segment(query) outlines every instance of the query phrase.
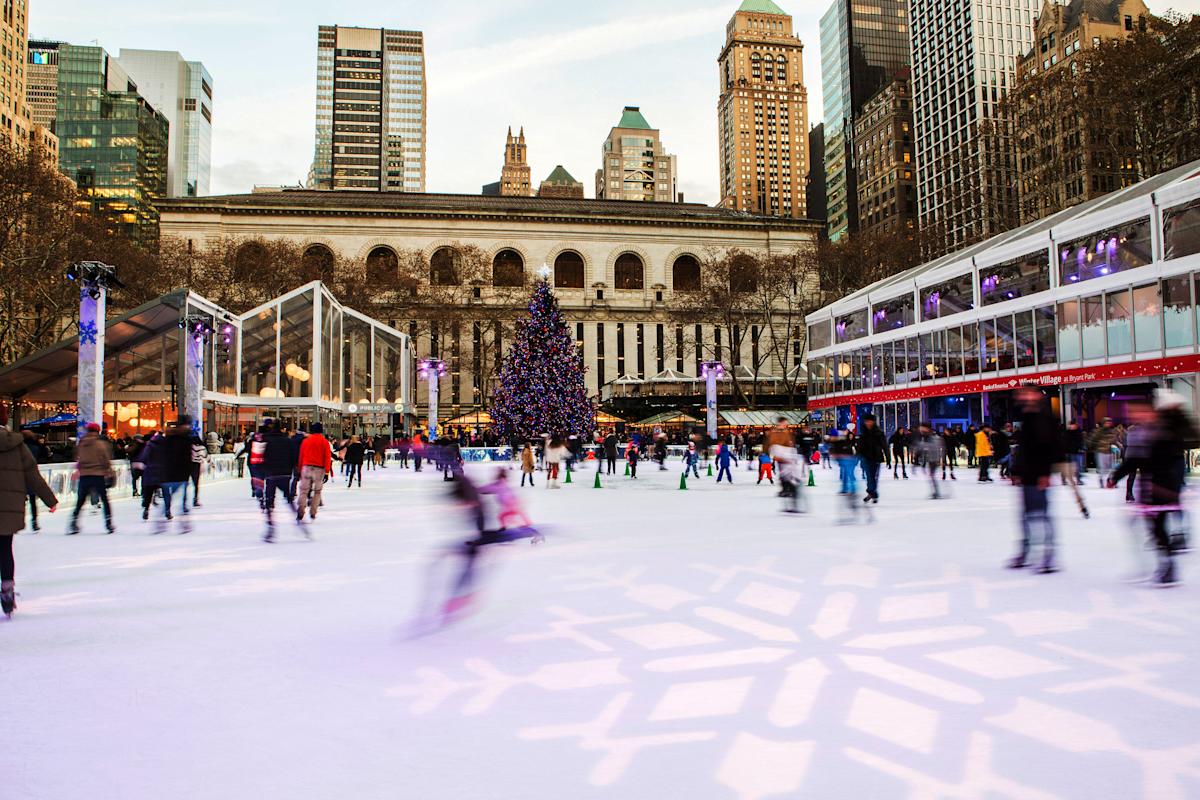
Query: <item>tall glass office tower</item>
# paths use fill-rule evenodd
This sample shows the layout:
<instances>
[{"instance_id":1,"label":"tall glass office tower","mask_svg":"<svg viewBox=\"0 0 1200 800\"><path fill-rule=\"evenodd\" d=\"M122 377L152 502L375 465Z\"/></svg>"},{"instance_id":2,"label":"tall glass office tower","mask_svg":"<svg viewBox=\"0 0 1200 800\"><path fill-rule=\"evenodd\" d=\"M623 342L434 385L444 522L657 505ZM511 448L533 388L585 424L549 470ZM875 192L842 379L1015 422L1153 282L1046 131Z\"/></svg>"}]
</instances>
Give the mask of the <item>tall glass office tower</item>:
<instances>
[{"instance_id":1,"label":"tall glass office tower","mask_svg":"<svg viewBox=\"0 0 1200 800\"><path fill-rule=\"evenodd\" d=\"M137 86L124 69L99 46L59 45L58 79L55 128L60 141L60 169L75 182L97 210L110 215L133 238L145 242L156 238L158 216L152 202L167 195L168 120L138 93Z\"/></svg>"},{"instance_id":2,"label":"tall glass office tower","mask_svg":"<svg viewBox=\"0 0 1200 800\"><path fill-rule=\"evenodd\" d=\"M213 91L211 77L201 62L185 60L180 53L173 51L122 49L117 59L137 85L139 93L155 108L166 116L169 124L168 195L172 197L189 197L207 195L210 189Z\"/></svg>"},{"instance_id":3,"label":"tall glass office tower","mask_svg":"<svg viewBox=\"0 0 1200 800\"><path fill-rule=\"evenodd\" d=\"M422 32L320 25L318 37L318 56L315 151L308 183L311 188L425 192L426 91Z\"/></svg>"},{"instance_id":4,"label":"tall glass office tower","mask_svg":"<svg viewBox=\"0 0 1200 800\"><path fill-rule=\"evenodd\" d=\"M910 59L909 0L835 0L820 20L820 31L828 230L829 237L835 240L857 229L858 216L853 141L853 124L867 100L897 78L907 74Z\"/></svg>"}]
</instances>

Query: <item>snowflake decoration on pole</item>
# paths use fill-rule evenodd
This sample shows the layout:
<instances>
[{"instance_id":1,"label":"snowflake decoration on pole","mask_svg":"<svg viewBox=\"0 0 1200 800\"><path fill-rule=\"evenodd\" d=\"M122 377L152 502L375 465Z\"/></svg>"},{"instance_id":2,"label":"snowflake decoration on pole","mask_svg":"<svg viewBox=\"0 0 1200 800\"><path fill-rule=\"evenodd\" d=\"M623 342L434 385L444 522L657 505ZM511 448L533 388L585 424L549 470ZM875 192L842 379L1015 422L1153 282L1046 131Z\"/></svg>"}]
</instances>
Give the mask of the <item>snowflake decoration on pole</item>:
<instances>
[{"instance_id":1,"label":"snowflake decoration on pole","mask_svg":"<svg viewBox=\"0 0 1200 800\"><path fill-rule=\"evenodd\" d=\"M495 392L492 413L499 435L511 439L533 439L546 434L564 436L574 434L583 437L590 435L594 422L594 409L587 395L582 358L563 318L549 283L543 278L535 286L529 305L530 318L522 323L502 367L498 386Z\"/></svg>"},{"instance_id":2,"label":"snowflake decoration on pole","mask_svg":"<svg viewBox=\"0 0 1200 800\"><path fill-rule=\"evenodd\" d=\"M97 344L98 330L96 323L90 320L81 323L79 331L79 339L81 345L93 345Z\"/></svg>"}]
</instances>

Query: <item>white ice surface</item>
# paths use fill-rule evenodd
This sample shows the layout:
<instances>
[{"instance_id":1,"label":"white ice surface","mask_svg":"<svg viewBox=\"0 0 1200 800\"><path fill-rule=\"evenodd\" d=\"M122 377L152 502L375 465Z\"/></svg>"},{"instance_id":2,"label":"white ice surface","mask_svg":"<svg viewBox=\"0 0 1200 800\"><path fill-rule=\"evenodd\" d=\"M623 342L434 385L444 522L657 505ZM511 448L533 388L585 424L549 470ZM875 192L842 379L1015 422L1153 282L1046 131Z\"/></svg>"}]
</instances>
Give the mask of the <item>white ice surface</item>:
<instances>
[{"instance_id":1,"label":"white ice surface","mask_svg":"<svg viewBox=\"0 0 1200 800\"><path fill-rule=\"evenodd\" d=\"M885 479L874 525L836 525L833 471L818 470L810 515L782 516L772 489L737 469L733 488L702 478L680 493L677 464L664 474L645 464L638 482L617 476L595 491L588 471L560 491L521 489L532 517L549 530L544 546L509 545L486 558L478 612L429 636L406 638L438 546L462 534L438 476L391 469L365 473L362 490L331 486L312 544L298 539L285 515L278 545L260 543L262 523L244 482L206 486L193 535L152 537L132 501L117 502L118 535L99 536L100 518L85 515L83 536L63 537L66 514L46 515L44 533L16 537L21 607L12 622L0 622L0 796L3 800L304 798L587 800L591 798L1147 798L1171 800L1200 797L1200 578L1189 556L1181 561L1182 586L1164 591L1122 582L1135 557L1120 492L1087 488L1094 519L1082 520L1060 488L1053 491L1064 572L1047 576L1004 570L1016 531L1016 491L1002 484L978 486L963 469L951 500L928 504L923 482Z\"/></svg>"}]
</instances>

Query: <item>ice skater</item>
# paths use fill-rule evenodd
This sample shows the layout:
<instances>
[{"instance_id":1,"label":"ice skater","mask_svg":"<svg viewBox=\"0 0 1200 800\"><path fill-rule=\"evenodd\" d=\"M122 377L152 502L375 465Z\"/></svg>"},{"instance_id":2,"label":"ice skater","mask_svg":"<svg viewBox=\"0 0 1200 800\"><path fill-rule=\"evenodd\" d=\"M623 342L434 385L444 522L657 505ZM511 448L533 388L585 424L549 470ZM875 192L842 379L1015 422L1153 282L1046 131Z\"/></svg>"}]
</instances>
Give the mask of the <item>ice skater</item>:
<instances>
[{"instance_id":1,"label":"ice skater","mask_svg":"<svg viewBox=\"0 0 1200 800\"><path fill-rule=\"evenodd\" d=\"M685 476L691 472L696 479L700 477L698 466L699 465L700 457L694 442L689 442L687 450L683 455L684 471Z\"/></svg>"},{"instance_id":2,"label":"ice skater","mask_svg":"<svg viewBox=\"0 0 1200 800\"><path fill-rule=\"evenodd\" d=\"M0 611L9 618L16 609L14 536L24 528L26 497L31 494L40 499L53 514L59 502L39 471L33 456L20 434L7 429L7 404L0 404Z\"/></svg>"},{"instance_id":3,"label":"ice skater","mask_svg":"<svg viewBox=\"0 0 1200 800\"><path fill-rule=\"evenodd\" d=\"M1017 450L1017 461L1011 472L1012 481L1020 486L1022 494L1021 538L1017 554L1007 563L1009 568L1020 569L1030 563L1034 549L1040 542L1041 556L1040 563L1036 570L1040 575L1058 572L1055 547L1055 530L1048 506L1048 489L1053 466L1064 458L1059 451L1061 440L1043 393L1030 386L1023 386L1016 391L1016 399L1022 415ZM1041 529L1040 540L1035 541L1034 527Z\"/></svg>"},{"instance_id":4,"label":"ice skater","mask_svg":"<svg viewBox=\"0 0 1200 800\"><path fill-rule=\"evenodd\" d=\"M526 442L521 453L521 486L524 487L528 478L528 484L531 488L534 486L535 458L532 446L529 442Z\"/></svg>"},{"instance_id":5,"label":"ice skater","mask_svg":"<svg viewBox=\"0 0 1200 800\"><path fill-rule=\"evenodd\" d=\"M732 476L730 467L731 463L737 466L738 460L727 442L722 441L717 445L716 461L718 468L716 483L720 483L723 475L732 485Z\"/></svg>"},{"instance_id":6,"label":"ice skater","mask_svg":"<svg viewBox=\"0 0 1200 800\"><path fill-rule=\"evenodd\" d=\"M765 450L758 455L758 477L756 485L760 484L764 478L771 484L774 485L773 473L774 467L774 461L771 455ZM781 481L786 487L786 482L784 482L781 468Z\"/></svg>"}]
</instances>

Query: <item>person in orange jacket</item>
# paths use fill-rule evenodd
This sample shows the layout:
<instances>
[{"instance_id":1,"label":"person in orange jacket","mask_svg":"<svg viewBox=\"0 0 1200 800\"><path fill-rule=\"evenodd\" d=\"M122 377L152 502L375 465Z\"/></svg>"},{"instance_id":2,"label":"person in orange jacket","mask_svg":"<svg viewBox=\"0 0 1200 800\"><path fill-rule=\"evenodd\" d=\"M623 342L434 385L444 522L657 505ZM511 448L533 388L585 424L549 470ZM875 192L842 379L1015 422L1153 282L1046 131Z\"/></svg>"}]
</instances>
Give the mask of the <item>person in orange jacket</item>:
<instances>
[{"instance_id":1,"label":"person in orange jacket","mask_svg":"<svg viewBox=\"0 0 1200 800\"><path fill-rule=\"evenodd\" d=\"M300 471L300 478L297 494L297 521L303 521L307 504L311 520L315 520L321 503L321 494L323 485L332 469L332 449L329 442L323 434L323 425L319 422L314 422L311 426L309 433L301 442L297 461Z\"/></svg>"}]
</instances>

